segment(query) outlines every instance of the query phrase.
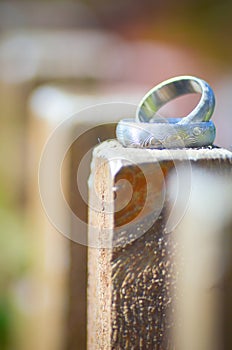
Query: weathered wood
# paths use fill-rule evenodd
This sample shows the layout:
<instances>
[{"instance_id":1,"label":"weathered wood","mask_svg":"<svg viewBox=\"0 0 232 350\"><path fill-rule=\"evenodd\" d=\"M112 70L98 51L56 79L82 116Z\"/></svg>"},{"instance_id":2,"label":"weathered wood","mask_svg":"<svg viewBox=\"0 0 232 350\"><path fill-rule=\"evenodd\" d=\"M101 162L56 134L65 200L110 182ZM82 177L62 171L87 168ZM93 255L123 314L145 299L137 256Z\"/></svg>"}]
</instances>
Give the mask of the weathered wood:
<instances>
[{"instance_id":1,"label":"weathered wood","mask_svg":"<svg viewBox=\"0 0 232 350\"><path fill-rule=\"evenodd\" d=\"M168 213L162 190L165 181L172 169L182 165L188 167L194 164L200 168L205 167L214 172L231 172L232 154L228 151L216 148L180 150L151 150L125 149L116 141L102 143L93 152L92 171L89 182L90 196L89 223L89 261L88 265L89 275L88 302L88 349L173 349L174 344L172 339L173 325L173 307L175 279L175 253L172 234L168 234L166 225Z\"/></svg>"}]
</instances>

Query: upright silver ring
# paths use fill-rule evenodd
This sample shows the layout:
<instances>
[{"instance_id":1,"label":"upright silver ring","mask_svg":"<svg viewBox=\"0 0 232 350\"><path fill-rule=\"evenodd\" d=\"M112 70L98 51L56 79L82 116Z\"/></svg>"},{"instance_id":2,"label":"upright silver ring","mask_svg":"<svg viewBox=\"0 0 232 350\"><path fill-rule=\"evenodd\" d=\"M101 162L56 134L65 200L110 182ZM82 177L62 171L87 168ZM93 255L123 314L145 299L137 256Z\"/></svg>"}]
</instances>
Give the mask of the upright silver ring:
<instances>
[{"instance_id":1,"label":"upright silver ring","mask_svg":"<svg viewBox=\"0 0 232 350\"><path fill-rule=\"evenodd\" d=\"M178 122L181 125L198 122L205 122L209 121L213 113L215 105L215 99L213 91L206 81L192 76L180 76L165 81L156 86L149 91L144 97L141 101L137 109L135 118L136 122L146 122L153 123L159 122L159 118L157 118L156 114L159 109L167 103L176 98L183 95L191 93L201 93L201 98L198 104L192 111L192 112Z\"/></svg>"}]
</instances>

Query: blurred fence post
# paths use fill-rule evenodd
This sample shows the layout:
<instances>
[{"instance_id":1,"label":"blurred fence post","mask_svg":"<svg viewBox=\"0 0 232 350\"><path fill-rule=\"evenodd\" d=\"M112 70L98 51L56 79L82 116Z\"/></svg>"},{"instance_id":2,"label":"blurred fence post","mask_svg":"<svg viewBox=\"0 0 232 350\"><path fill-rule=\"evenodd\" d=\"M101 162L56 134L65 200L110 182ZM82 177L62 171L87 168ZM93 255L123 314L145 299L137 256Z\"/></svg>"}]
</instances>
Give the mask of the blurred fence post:
<instances>
[{"instance_id":1,"label":"blurred fence post","mask_svg":"<svg viewBox=\"0 0 232 350\"><path fill-rule=\"evenodd\" d=\"M29 223L34 244L34 258L32 271L34 295L34 305L28 323L28 335L24 346L28 349L42 350L47 349L55 350L64 348L66 341L66 330L64 326L66 322L66 304L69 261L69 254L68 241L60 234L56 230L48 220L43 210L38 187L38 177L39 163L42 151L47 139L60 120L45 117L45 109L42 116L32 104L29 107L30 118L29 133L29 175L27 181L28 202L27 213ZM47 170L48 174L53 174L52 163ZM63 140L58 140L57 147L62 147ZM68 228L68 218L61 217ZM67 186L68 174L67 172L65 184Z\"/></svg>"},{"instance_id":2,"label":"blurred fence post","mask_svg":"<svg viewBox=\"0 0 232 350\"><path fill-rule=\"evenodd\" d=\"M231 297L232 293L232 189L232 169L223 175L216 171L201 169L193 167L192 189L187 211L173 234L173 241L178 253L175 258L177 281L175 288L176 297L175 306L175 325L174 329L175 345L178 350L228 350L232 348L232 339L231 335L232 317ZM181 208L182 204L180 200L177 204L177 211ZM170 187L174 185L171 178Z\"/></svg>"},{"instance_id":3,"label":"blurred fence post","mask_svg":"<svg viewBox=\"0 0 232 350\"><path fill-rule=\"evenodd\" d=\"M174 348L174 341L173 337L175 314L173 310L175 304L176 274L176 245L173 246L173 230L182 218L185 212L191 193L192 164L200 168L208 168L213 174L224 173L231 173L232 167L232 153L219 148L178 150L141 150L121 147L115 140L96 147L93 154L92 170L89 182L90 198L89 220L88 307L88 349L94 350L101 349L153 349L157 350ZM168 209L164 189L165 181L172 171L177 173L178 187L176 183L174 191L184 202L181 207L181 215L178 216L177 207L173 207L174 216ZM187 173L183 178L178 170L179 166L184 168Z\"/></svg>"},{"instance_id":4,"label":"blurred fence post","mask_svg":"<svg viewBox=\"0 0 232 350\"><path fill-rule=\"evenodd\" d=\"M69 349L86 349L86 319L87 261L87 217L88 199L83 197L87 191L87 182L90 170L91 150L97 143L109 138L115 138L115 123L122 114L122 108L126 117L135 111L136 105L122 102L130 100L136 102L136 95L126 96L119 93L95 94L80 94L74 90L49 86L43 86L36 90L30 98L30 158L31 162L30 199L29 214L33 221L33 227L37 249L37 269L34 276L41 276L37 282L39 295L45 287L48 292L49 304L41 311L40 322L35 319L35 344L33 349L43 349L47 348L56 350L65 346ZM65 122L76 113L63 137L75 141L70 141L70 148L66 155L66 161L59 165L64 167L64 193L71 210L85 225L80 225L64 214L53 196L53 205L57 207L57 211L62 216L67 229L64 234L69 236L69 240L65 239L62 234L57 232L48 221L42 208L37 190L37 175L39 160L44 145L50 134L61 121ZM63 146L64 140L58 138L54 150L54 160ZM47 171L48 179L52 178L54 170L54 163L52 158ZM52 255L54 259L49 259L49 266L43 265L44 255L48 256ZM50 325L53 318L56 323L50 331ZM100 104L96 109L92 109L95 105L103 103L103 108ZM54 280L53 275L57 275L58 281ZM48 182L48 186L53 186L52 181ZM105 104L117 100L121 102ZM38 340L37 337L41 338L42 333L44 338ZM56 306L52 311L52 304ZM59 109L56 108L59 100Z\"/></svg>"},{"instance_id":5,"label":"blurred fence post","mask_svg":"<svg viewBox=\"0 0 232 350\"><path fill-rule=\"evenodd\" d=\"M0 143L1 149L0 154L2 178L10 183L7 196L21 208L26 202L26 183L24 171L27 164L27 131L28 121L27 105L30 95L35 88L42 84L50 83L51 81L62 84L66 82L88 88L93 82L118 79L118 73L114 68L106 71L105 66L110 67L109 62L112 63L112 56L107 56L106 52L111 52L111 48L119 45L121 49L126 49L127 45L116 36L103 31L91 30L58 30L52 29L42 30L25 30L9 30L1 33L0 40L0 99L1 129L5 131L1 133ZM4 149L8 147L8 157L5 157ZM4 17L4 4L2 8L1 17ZM77 3L73 8L79 8ZM36 15L33 20L40 18ZM32 8L36 4L30 4ZM76 15L80 14L79 9ZM61 11L65 12L65 8Z\"/></svg>"}]
</instances>

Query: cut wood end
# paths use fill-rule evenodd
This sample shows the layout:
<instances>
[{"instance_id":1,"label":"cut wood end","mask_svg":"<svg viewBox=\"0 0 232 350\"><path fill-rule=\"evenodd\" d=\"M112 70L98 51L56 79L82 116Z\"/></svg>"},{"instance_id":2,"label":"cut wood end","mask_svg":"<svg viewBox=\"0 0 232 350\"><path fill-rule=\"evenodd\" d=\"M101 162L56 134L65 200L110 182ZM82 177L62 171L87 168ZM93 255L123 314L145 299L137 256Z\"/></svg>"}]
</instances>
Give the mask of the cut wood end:
<instances>
[{"instance_id":1,"label":"cut wood end","mask_svg":"<svg viewBox=\"0 0 232 350\"><path fill-rule=\"evenodd\" d=\"M217 147L196 149L151 150L145 149L125 148L116 140L109 140L102 143L95 148L93 152L93 158L91 166L91 174L89 180L89 187L91 195L91 205L96 209L91 211L90 220L90 225L92 220L96 223L96 232L98 230L101 214L105 218L102 224L107 231L101 230L101 238L96 234L92 235L97 241L92 242L91 246L105 246L109 247L118 245L123 246L133 241L145 233L158 218L164 207L165 195L166 181L172 169L176 172L178 180L178 187L182 181L178 175L179 173L178 169L183 165L188 171L189 181L191 181L191 168L194 163L205 168L214 168L214 172L222 173L232 165L232 152ZM181 189L188 192L188 188ZM104 211L101 210L104 203ZM105 244L102 245L104 239Z\"/></svg>"},{"instance_id":2,"label":"cut wood end","mask_svg":"<svg viewBox=\"0 0 232 350\"><path fill-rule=\"evenodd\" d=\"M99 145L95 148L93 153L93 157L100 157L108 159L113 159L117 158L122 160L127 159L133 162L139 163L159 161L166 160L166 161L175 159L178 160L183 160L188 159L192 161L207 159L212 159L231 160L232 163L232 153L228 150L222 148L214 147L195 149L196 148L182 149L150 149L128 148L123 147L117 140L107 140Z\"/></svg>"}]
</instances>

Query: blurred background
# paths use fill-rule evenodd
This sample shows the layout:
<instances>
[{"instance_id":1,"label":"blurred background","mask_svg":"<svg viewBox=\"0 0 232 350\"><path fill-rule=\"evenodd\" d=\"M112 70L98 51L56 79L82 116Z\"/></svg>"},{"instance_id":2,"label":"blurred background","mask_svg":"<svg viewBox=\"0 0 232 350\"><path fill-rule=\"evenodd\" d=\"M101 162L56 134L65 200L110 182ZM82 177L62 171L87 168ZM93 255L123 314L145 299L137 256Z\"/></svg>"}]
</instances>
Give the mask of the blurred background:
<instances>
[{"instance_id":1,"label":"blurred background","mask_svg":"<svg viewBox=\"0 0 232 350\"><path fill-rule=\"evenodd\" d=\"M41 350L86 349L86 248L63 237L52 227L43 211L39 196L37 176L40 156L44 145L49 135L60 122L85 107L101 102L121 101L135 103L152 87L163 80L178 75L195 75L208 81L216 94L216 108L213 118L217 128L216 145L232 149L232 120L231 116L232 102L232 48L231 44L232 26L232 1L197 0L181 1L140 0L96 1L91 0L67 1L60 0L42 1L0 1L0 114L1 118L0 139L0 247L0 349L28 349ZM192 109L195 99L186 97L180 104L173 103L167 114L183 115ZM76 168L70 167L67 176L68 192L72 191ZM78 204L78 197L73 199L86 221L86 204ZM71 159L80 158L78 147L73 147ZM108 130L101 138L114 137L114 131ZM87 148L97 143L96 134ZM101 120L92 120L97 124Z\"/></svg>"}]
</instances>

